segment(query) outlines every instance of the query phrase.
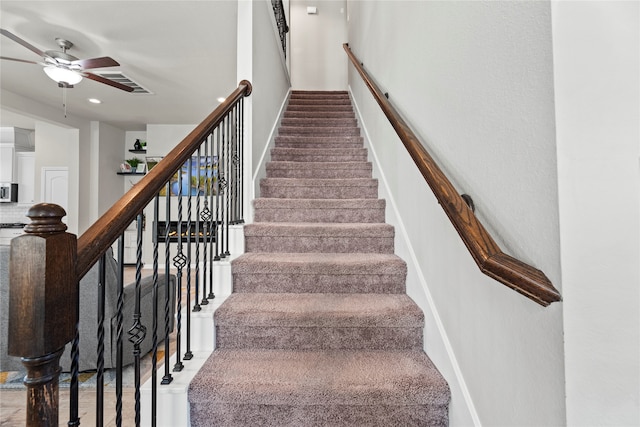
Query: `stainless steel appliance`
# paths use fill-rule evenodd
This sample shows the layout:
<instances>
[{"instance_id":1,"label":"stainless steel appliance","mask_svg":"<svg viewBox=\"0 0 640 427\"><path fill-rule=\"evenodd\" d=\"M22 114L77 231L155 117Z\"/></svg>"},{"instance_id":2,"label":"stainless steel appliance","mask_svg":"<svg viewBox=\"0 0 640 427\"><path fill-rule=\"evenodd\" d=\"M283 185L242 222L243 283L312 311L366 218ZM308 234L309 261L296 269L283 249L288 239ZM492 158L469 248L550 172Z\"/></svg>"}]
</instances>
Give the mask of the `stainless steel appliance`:
<instances>
[{"instance_id":1,"label":"stainless steel appliance","mask_svg":"<svg viewBox=\"0 0 640 427\"><path fill-rule=\"evenodd\" d=\"M18 202L18 183L0 183L0 202Z\"/></svg>"}]
</instances>

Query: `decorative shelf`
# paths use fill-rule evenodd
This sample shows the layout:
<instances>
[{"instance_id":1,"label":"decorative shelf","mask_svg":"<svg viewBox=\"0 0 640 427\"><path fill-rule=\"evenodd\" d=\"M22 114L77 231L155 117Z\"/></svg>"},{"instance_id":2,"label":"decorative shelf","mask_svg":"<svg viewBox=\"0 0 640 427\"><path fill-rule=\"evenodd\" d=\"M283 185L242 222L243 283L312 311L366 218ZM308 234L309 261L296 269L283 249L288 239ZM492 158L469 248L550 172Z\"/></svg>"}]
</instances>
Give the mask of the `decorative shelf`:
<instances>
[{"instance_id":1,"label":"decorative shelf","mask_svg":"<svg viewBox=\"0 0 640 427\"><path fill-rule=\"evenodd\" d=\"M147 150L145 149L141 150L129 149L128 151L132 153L136 153L145 154L147 153Z\"/></svg>"},{"instance_id":2,"label":"decorative shelf","mask_svg":"<svg viewBox=\"0 0 640 427\"><path fill-rule=\"evenodd\" d=\"M144 175L147 173L145 172L139 172L141 173L135 172L117 172L117 175Z\"/></svg>"}]
</instances>

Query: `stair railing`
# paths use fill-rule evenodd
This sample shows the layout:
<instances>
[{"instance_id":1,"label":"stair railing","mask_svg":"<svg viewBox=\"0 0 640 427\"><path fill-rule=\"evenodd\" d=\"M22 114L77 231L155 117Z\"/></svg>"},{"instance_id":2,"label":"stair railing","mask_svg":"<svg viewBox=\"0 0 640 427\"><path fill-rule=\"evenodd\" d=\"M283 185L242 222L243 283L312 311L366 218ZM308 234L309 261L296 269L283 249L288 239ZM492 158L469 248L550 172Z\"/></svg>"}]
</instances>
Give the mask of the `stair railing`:
<instances>
[{"instance_id":1,"label":"stair railing","mask_svg":"<svg viewBox=\"0 0 640 427\"><path fill-rule=\"evenodd\" d=\"M286 35L289 31L289 28L287 24L286 17L282 0L271 0L271 2L274 13L276 23L284 56L286 58L287 54L286 43Z\"/></svg>"},{"instance_id":2,"label":"stair railing","mask_svg":"<svg viewBox=\"0 0 640 427\"><path fill-rule=\"evenodd\" d=\"M468 196L459 194L418 138L363 67L362 63L356 58L346 42L343 47L352 63L393 127L454 227L482 272L543 306L561 300L561 295L543 272L522 261L504 253L492 237L476 217L472 208L466 201Z\"/></svg>"},{"instance_id":3,"label":"stair railing","mask_svg":"<svg viewBox=\"0 0 640 427\"><path fill-rule=\"evenodd\" d=\"M244 80L219 106L85 232L79 238L67 232L62 219L66 214L60 206L44 203L33 206L27 213L32 222L25 227L26 234L12 240L10 252L10 292L8 354L21 357L27 371L24 382L27 387L27 426L57 426L59 417L59 382L61 356L65 350L70 353L69 426L80 425L78 385L81 355L79 348L83 346L83 328L94 330L98 346L92 352L96 359L96 400L94 425L103 426L105 417L104 387L105 361L111 350L105 348L108 330L116 340L115 386L116 402L114 410L117 426L141 424L141 348L151 340L151 402L150 425L156 426L157 392L156 364L160 346L164 346L164 374L161 383L167 385L191 358L189 321L191 310L196 311L214 297L212 262L229 256L229 225L243 223L243 161L244 129L243 98L251 94L251 84ZM143 297L142 260L143 229L153 227L153 272L145 280L151 287L152 320L142 305ZM132 348L133 363L135 420L123 420L123 349L126 345ZM124 233L133 221L136 225L136 257L135 281L128 293L123 287ZM97 287L95 300L81 302L94 305L84 309L96 312L97 324L80 326L80 296L87 285ZM174 328L175 318L175 363L171 370L169 335ZM111 295L107 289L109 274L117 276L117 295ZM124 319L123 310L126 297L134 299L131 318ZM97 269L97 283L79 283L92 269ZM164 275L159 274L159 244L164 244ZM117 306L117 313L112 319L104 317L109 304ZM181 317L183 292L186 296L186 329ZM117 263L112 259L110 247L117 241ZM186 349L181 349L181 334L186 334ZM164 219L160 208L161 198L165 204ZM146 218L145 209L153 211L152 218ZM165 333L163 341L158 338L163 329ZM192 284L192 265L196 271ZM172 212L177 204L177 216ZM186 269L186 284L182 277Z\"/></svg>"}]
</instances>

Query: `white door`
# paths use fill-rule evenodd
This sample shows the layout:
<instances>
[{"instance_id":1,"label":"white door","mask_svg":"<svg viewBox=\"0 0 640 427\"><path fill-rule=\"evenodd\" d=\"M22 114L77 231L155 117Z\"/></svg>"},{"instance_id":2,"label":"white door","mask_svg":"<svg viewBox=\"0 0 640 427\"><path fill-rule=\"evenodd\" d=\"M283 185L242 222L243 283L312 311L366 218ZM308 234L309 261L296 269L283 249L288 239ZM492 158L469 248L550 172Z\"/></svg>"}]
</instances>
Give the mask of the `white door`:
<instances>
[{"instance_id":1,"label":"white door","mask_svg":"<svg viewBox=\"0 0 640 427\"><path fill-rule=\"evenodd\" d=\"M56 204L64 208L67 212L67 216L63 218L63 222L67 223L68 213L68 167L42 167L42 174L41 199L44 202Z\"/></svg>"}]
</instances>

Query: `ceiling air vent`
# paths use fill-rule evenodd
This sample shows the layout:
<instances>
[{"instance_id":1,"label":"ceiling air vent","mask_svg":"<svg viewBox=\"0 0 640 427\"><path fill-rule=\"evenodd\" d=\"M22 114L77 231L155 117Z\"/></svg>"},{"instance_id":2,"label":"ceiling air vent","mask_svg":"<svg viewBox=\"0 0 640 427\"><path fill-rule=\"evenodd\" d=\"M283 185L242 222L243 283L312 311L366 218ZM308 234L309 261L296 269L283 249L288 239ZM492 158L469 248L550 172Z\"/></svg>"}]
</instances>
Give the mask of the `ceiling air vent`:
<instances>
[{"instance_id":1,"label":"ceiling air vent","mask_svg":"<svg viewBox=\"0 0 640 427\"><path fill-rule=\"evenodd\" d=\"M133 94L151 94L153 93L120 72L114 71L108 72L98 72L94 73L103 77L117 82L133 88Z\"/></svg>"}]
</instances>

